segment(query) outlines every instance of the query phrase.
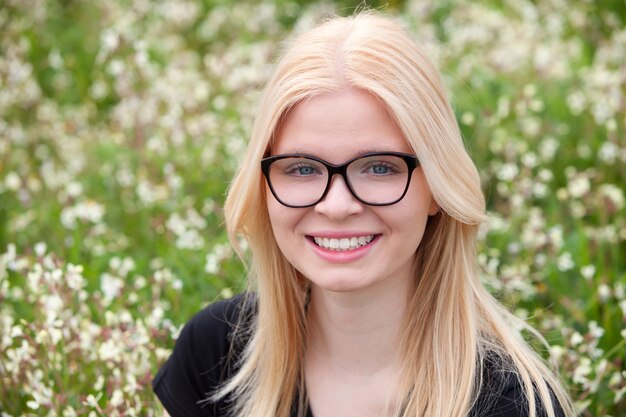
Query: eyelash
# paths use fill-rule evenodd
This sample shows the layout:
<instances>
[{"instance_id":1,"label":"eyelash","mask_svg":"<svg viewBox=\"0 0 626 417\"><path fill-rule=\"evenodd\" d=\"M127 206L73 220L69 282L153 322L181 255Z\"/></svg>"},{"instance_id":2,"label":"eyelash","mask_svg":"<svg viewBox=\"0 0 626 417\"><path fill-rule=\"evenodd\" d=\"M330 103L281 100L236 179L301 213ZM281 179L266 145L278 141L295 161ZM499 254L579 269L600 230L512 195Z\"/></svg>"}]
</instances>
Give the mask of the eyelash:
<instances>
[{"instance_id":1,"label":"eyelash","mask_svg":"<svg viewBox=\"0 0 626 417\"><path fill-rule=\"evenodd\" d=\"M378 161L370 164L366 167L365 167L367 170L376 168L381 167L388 169L391 173L396 173L398 172L397 168L393 165L385 162L383 161Z\"/></svg>"},{"instance_id":2,"label":"eyelash","mask_svg":"<svg viewBox=\"0 0 626 417\"><path fill-rule=\"evenodd\" d=\"M311 169L314 173L319 171L314 166L305 164L304 163L300 163L298 164L290 167L284 171L284 173L290 175L296 173L299 169L303 168L307 168Z\"/></svg>"}]
</instances>

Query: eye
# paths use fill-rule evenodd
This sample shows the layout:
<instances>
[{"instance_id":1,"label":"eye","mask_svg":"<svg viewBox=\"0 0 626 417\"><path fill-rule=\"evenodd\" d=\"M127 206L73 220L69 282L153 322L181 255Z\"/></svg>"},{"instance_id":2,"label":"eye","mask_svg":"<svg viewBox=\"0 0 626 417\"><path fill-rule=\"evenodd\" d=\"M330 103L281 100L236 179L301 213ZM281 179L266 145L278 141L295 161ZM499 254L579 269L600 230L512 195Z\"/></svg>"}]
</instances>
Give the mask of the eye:
<instances>
[{"instance_id":1,"label":"eye","mask_svg":"<svg viewBox=\"0 0 626 417\"><path fill-rule=\"evenodd\" d=\"M374 161L364 167L363 172L369 174L380 176L389 175L397 173L400 171L396 166L385 161Z\"/></svg>"},{"instance_id":2,"label":"eye","mask_svg":"<svg viewBox=\"0 0 626 417\"><path fill-rule=\"evenodd\" d=\"M376 165L378 166L373 166L371 167L371 171L375 174L386 174L390 172L390 167L383 165Z\"/></svg>"},{"instance_id":3,"label":"eye","mask_svg":"<svg viewBox=\"0 0 626 417\"><path fill-rule=\"evenodd\" d=\"M322 173L314 166L309 164L301 163L297 163L287 167L282 171L287 175L294 176L298 176L302 177L314 175Z\"/></svg>"}]
</instances>

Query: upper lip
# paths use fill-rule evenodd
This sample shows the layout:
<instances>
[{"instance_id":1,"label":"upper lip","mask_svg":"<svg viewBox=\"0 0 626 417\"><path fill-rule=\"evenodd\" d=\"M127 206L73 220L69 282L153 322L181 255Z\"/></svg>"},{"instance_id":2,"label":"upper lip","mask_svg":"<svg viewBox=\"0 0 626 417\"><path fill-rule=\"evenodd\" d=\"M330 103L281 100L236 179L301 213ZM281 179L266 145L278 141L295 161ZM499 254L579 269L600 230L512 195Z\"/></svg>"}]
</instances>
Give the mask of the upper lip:
<instances>
[{"instance_id":1,"label":"upper lip","mask_svg":"<svg viewBox=\"0 0 626 417\"><path fill-rule=\"evenodd\" d=\"M374 236L378 233L368 232L356 231L352 232L338 231L333 232L317 232L307 233L307 236L315 237L328 238L334 238L336 239L347 238L365 236Z\"/></svg>"}]
</instances>

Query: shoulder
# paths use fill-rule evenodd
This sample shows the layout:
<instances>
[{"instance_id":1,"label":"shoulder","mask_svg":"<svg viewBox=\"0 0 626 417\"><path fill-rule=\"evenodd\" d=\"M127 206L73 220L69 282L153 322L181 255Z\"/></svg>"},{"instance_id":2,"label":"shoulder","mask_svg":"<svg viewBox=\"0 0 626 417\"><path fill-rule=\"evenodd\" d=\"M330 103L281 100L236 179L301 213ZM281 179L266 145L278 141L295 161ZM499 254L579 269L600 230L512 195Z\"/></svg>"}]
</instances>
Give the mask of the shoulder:
<instances>
[{"instance_id":1,"label":"shoulder","mask_svg":"<svg viewBox=\"0 0 626 417\"><path fill-rule=\"evenodd\" d=\"M480 389L469 417L526 417L530 415L527 395L518 374L508 361L501 358L490 357L485 359L482 366ZM536 395L537 406L536 411L537 417L547 417L547 412ZM554 412L557 417L564 416L563 410L558 404L554 395L552 398L555 404Z\"/></svg>"},{"instance_id":2,"label":"shoulder","mask_svg":"<svg viewBox=\"0 0 626 417\"><path fill-rule=\"evenodd\" d=\"M156 375L152 383L154 391L172 417L183 416L212 416L218 404L211 404L206 401L207 395L211 394L223 382L233 374L238 354L243 350L245 341L233 339L238 333L238 327L250 320L255 310L255 301L252 295L242 294L228 300L219 301L210 305L194 315L183 327L171 355Z\"/></svg>"},{"instance_id":3,"label":"shoulder","mask_svg":"<svg viewBox=\"0 0 626 417\"><path fill-rule=\"evenodd\" d=\"M253 313L254 307L252 297L243 293L230 299L219 301L208 306L193 316L184 326L177 340L175 349L184 349L190 353L201 353L205 356L220 356L230 350L234 330Z\"/></svg>"}]
</instances>

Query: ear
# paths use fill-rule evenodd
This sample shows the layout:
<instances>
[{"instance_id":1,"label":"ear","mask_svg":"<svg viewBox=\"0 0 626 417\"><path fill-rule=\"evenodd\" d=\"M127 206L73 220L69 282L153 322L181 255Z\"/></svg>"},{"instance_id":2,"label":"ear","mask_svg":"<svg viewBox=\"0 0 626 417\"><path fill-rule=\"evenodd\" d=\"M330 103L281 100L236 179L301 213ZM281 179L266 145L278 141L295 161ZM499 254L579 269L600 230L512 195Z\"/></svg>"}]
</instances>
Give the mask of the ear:
<instances>
[{"instance_id":1,"label":"ear","mask_svg":"<svg viewBox=\"0 0 626 417\"><path fill-rule=\"evenodd\" d=\"M439 205L431 195L431 200L428 213L430 215L428 216L433 216L440 212L440 207Z\"/></svg>"}]
</instances>

